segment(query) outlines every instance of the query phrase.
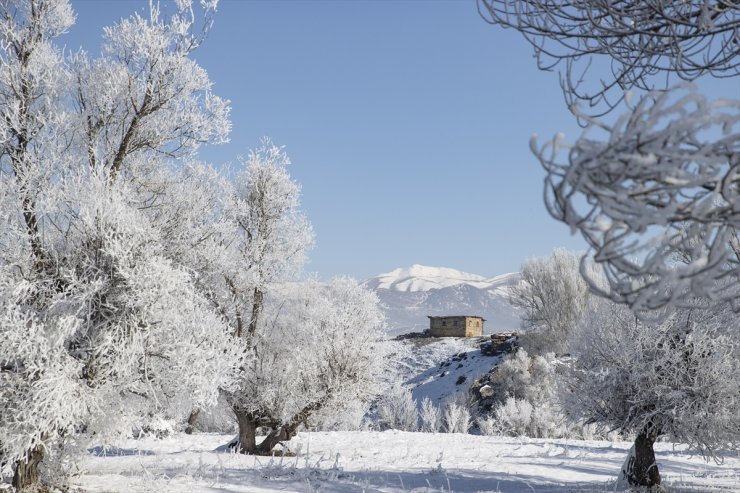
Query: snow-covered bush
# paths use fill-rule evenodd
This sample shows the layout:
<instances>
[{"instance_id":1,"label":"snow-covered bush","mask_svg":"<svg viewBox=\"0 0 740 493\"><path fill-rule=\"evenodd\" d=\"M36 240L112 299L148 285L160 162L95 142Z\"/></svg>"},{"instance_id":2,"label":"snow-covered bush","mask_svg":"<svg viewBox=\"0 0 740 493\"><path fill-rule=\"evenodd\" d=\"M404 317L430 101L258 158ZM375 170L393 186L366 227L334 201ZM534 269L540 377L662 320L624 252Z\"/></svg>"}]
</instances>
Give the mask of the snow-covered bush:
<instances>
[{"instance_id":1,"label":"snow-covered bush","mask_svg":"<svg viewBox=\"0 0 740 493\"><path fill-rule=\"evenodd\" d=\"M394 429L404 431L417 431L419 427L418 424L419 416L415 402L412 397L410 390L397 382L384 392L379 401L377 408L378 416L381 426L386 429Z\"/></svg>"},{"instance_id":2,"label":"snow-covered bush","mask_svg":"<svg viewBox=\"0 0 740 493\"><path fill-rule=\"evenodd\" d=\"M497 366L491 378L491 383L494 388L494 395L499 396L502 402L505 396L512 396L534 402L550 397L555 391L555 359L552 354L530 357L525 350L520 349Z\"/></svg>"},{"instance_id":3,"label":"snow-covered bush","mask_svg":"<svg viewBox=\"0 0 740 493\"><path fill-rule=\"evenodd\" d=\"M175 426L173 425L173 421L160 416L154 416L144 422L139 431L138 436L150 436L161 439L171 436L175 430Z\"/></svg>"},{"instance_id":4,"label":"snow-covered bush","mask_svg":"<svg viewBox=\"0 0 740 493\"><path fill-rule=\"evenodd\" d=\"M421 422L421 431L426 432L435 433L440 431L442 427L442 418L440 408L433 403L429 397L424 397L421 402L419 414Z\"/></svg>"},{"instance_id":5,"label":"snow-covered bush","mask_svg":"<svg viewBox=\"0 0 740 493\"><path fill-rule=\"evenodd\" d=\"M567 433L564 424L565 418L558 409L556 396L558 383L556 368L556 360L552 354L531 357L522 348L497 366L491 378L491 383L494 399L494 404L490 414L496 423L494 428L500 433L515 436L524 435L534 437L560 437ZM488 428L490 424L486 416L481 416L477 419Z\"/></svg>"},{"instance_id":6,"label":"snow-covered bush","mask_svg":"<svg viewBox=\"0 0 740 493\"><path fill-rule=\"evenodd\" d=\"M530 402L525 399L509 396L502 404L495 408L494 415L498 428L501 433L514 436L530 436L532 420L534 408Z\"/></svg>"},{"instance_id":7,"label":"snow-covered bush","mask_svg":"<svg viewBox=\"0 0 740 493\"><path fill-rule=\"evenodd\" d=\"M448 433L468 433L471 425L471 416L468 399L466 395L462 393L458 393L447 398L443 403L441 412L442 418L442 429Z\"/></svg>"},{"instance_id":8,"label":"snow-covered bush","mask_svg":"<svg viewBox=\"0 0 740 493\"><path fill-rule=\"evenodd\" d=\"M497 420L493 415L487 414L488 415L479 416L475 421L476 424L481 434L485 436L490 436L499 435L500 433Z\"/></svg>"},{"instance_id":9,"label":"snow-covered bush","mask_svg":"<svg viewBox=\"0 0 740 493\"><path fill-rule=\"evenodd\" d=\"M308 421L309 429L321 431L352 431L367 430L368 423L365 420L368 413L369 403L366 399L350 399L343 402L340 407L336 407L329 412L325 412L321 413L313 419Z\"/></svg>"}]
</instances>

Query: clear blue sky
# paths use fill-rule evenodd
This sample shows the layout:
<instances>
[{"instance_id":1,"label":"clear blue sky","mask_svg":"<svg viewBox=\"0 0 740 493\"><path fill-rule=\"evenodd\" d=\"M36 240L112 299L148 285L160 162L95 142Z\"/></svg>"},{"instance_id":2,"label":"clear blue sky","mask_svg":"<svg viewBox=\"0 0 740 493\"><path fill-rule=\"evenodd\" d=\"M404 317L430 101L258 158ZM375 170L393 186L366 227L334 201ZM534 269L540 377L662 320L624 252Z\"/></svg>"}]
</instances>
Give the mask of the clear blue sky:
<instances>
[{"instance_id":1,"label":"clear blue sky","mask_svg":"<svg viewBox=\"0 0 740 493\"><path fill-rule=\"evenodd\" d=\"M543 172L529 150L528 141L534 132L546 138L561 130L573 141L581 132L565 107L556 74L537 71L530 46L515 32L488 25L478 16L474 0L423 1L417 0L288 0L276 1L222 0L210 36L195 55L214 81L214 93L231 100L233 127L230 144L204 149L200 157L217 165L234 161L266 135L285 147L293 162L291 172L303 189L303 206L313 224L318 240L307 269L324 278L342 273L361 279L414 263L449 267L486 276L515 271L527 257L546 255L557 246L584 250L585 243L548 215L542 203ZM81 46L97 54L101 28L134 11L149 12L146 0L72 0L78 23L60 41L72 50ZM713 96L740 97L738 81L707 84Z\"/></svg>"}]
</instances>

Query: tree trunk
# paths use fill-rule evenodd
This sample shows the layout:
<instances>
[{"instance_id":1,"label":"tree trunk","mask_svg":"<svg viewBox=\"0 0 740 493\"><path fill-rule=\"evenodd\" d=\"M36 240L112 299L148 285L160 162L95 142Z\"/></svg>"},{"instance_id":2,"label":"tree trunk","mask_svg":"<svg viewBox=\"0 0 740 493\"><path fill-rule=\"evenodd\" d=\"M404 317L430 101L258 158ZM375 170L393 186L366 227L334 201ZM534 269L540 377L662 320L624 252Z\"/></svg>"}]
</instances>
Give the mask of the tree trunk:
<instances>
[{"instance_id":1,"label":"tree trunk","mask_svg":"<svg viewBox=\"0 0 740 493\"><path fill-rule=\"evenodd\" d=\"M260 444L256 452L261 455L270 455L274 447L280 443L291 439L296 435L298 427L305 422L307 418L324 407L329 400L331 395L327 394L315 401L310 403L290 419L283 424L274 429Z\"/></svg>"},{"instance_id":2,"label":"tree trunk","mask_svg":"<svg viewBox=\"0 0 740 493\"><path fill-rule=\"evenodd\" d=\"M255 288L253 294L253 300L252 311L249 325L248 329L248 333L249 337L253 337L256 331L259 317L261 313L263 306L263 292L259 288Z\"/></svg>"},{"instance_id":3,"label":"tree trunk","mask_svg":"<svg viewBox=\"0 0 740 493\"><path fill-rule=\"evenodd\" d=\"M634 451L625 463L622 473L630 486L653 487L661 484L661 479L655 457L653 446L659 434L651 425L647 425L637 436L631 452Z\"/></svg>"},{"instance_id":4,"label":"tree trunk","mask_svg":"<svg viewBox=\"0 0 740 493\"><path fill-rule=\"evenodd\" d=\"M256 439L257 421L253 415L235 407L233 409L236 416L238 425L238 440L237 444L239 453L248 454L255 454L257 451Z\"/></svg>"},{"instance_id":5,"label":"tree trunk","mask_svg":"<svg viewBox=\"0 0 740 493\"><path fill-rule=\"evenodd\" d=\"M288 441L296 435L296 427L280 426L267 435L263 441L262 441L257 449L257 454L262 455L271 455L273 450L279 443Z\"/></svg>"},{"instance_id":6,"label":"tree trunk","mask_svg":"<svg viewBox=\"0 0 740 493\"><path fill-rule=\"evenodd\" d=\"M195 428L200 411L200 408L194 408L191 412L188 418L187 423L185 430L185 434L192 434Z\"/></svg>"},{"instance_id":7,"label":"tree trunk","mask_svg":"<svg viewBox=\"0 0 740 493\"><path fill-rule=\"evenodd\" d=\"M39 482L39 466L44 456L44 450L42 446L38 445L28 451L25 458L17 462L12 484L17 492L21 492L25 489L31 487Z\"/></svg>"}]
</instances>

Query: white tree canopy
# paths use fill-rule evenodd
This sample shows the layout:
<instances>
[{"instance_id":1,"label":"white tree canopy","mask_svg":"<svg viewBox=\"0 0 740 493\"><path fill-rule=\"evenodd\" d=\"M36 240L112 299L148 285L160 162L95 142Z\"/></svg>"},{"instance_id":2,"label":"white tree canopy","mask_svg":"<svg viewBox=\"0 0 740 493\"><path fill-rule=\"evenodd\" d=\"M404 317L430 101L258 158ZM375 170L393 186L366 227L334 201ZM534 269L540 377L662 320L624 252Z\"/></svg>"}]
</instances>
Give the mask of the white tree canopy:
<instances>
[{"instance_id":1,"label":"white tree canopy","mask_svg":"<svg viewBox=\"0 0 740 493\"><path fill-rule=\"evenodd\" d=\"M577 358L567 380L569 391L563 393L568 411L577 417L613 428L636 433L650 429L675 441L685 443L709 457L716 457L740 445L740 348L737 335L739 329L737 317L726 305L713 305L703 309L673 310L658 324L647 324L641 321L626 307L602 298L593 298L571 339L571 346Z\"/></svg>"},{"instance_id":2,"label":"white tree canopy","mask_svg":"<svg viewBox=\"0 0 740 493\"><path fill-rule=\"evenodd\" d=\"M104 58L90 60L82 53L66 59L52 39L72 25L74 16L67 0L0 1L0 200L4 213L0 229L0 459L2 476L15 472L17 488L37 480L37 464L57 445L84 445L89 437L103 440L140 422L143 416L160 411L173 401L186 400L205 406L216 402L219 387L228 388L243 355L227 342L228 324L213 307L196 268L216 262L216 257L203 258L205 249L181 259L179 253L187 249L182 229L197 224L188 246L208 243L220 246L219 231L226 230L218 220L206 229L203 218L192 217L194 209L210 218L218 212L214 204L201 200L197 209L181 207L190 198L204 197L192 174L212 178L208 170L194 163L176 170L202 143L222 141L228 129L228 106L212 94L206 72L187 56L201 35L190 34L194 24L191 1L179 1L177 14L165 23L154 8L150 20L135 16L107 30Z\"/></svg>"},{"instance_id":3,"label":"white tree canopy","mask_svg":"<svg viewBox=\"0 0 740 493\"><path fill-rule=\"evenodd\" d=\"M527 259L521 266L522 281L512 288L509 302L523 310L521 327L524 331L521 344L533 353L542 354L549 352L567 352L567 339L585 307L590 295L588 286L579 271L580 259L584 255L558 248L548 257ZM594 271L593 264L584 260L590 268ZM597 277L597 273L592 271L593 277Z\"/></svg>"}]
</instances>

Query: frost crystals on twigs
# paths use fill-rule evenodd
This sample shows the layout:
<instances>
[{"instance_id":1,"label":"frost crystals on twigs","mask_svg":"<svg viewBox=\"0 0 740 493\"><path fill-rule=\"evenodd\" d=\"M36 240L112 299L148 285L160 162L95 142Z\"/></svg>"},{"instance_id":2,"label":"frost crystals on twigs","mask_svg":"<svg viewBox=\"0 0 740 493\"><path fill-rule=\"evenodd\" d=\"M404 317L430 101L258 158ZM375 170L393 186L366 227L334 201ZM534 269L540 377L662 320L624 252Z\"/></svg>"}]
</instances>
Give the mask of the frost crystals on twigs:
<instances>
[{"instance_id":1,"label":"frost crystals on twigs","mask_svg":"<svg viewBox=\"0 0 740 493\"><path fill-rule=\"evenodd\" d=\"M692 81L705 74L721 77L738 76L740 63L735 55L740 47L740 16L737 2L726 0L655 0L616 2L604 0L576 0L565 2L546 0L478 0L479 12L487 22L513 28L522 33L534 48L539 68L550 71L562 62L565 66L561 74L561 84L567 102L587 101L590 107L600 108L594 112L603 114L611 110L623 99L625 89L651 90L655 81L651 76L673 74L683 80ZM609 77L600 80L586 75L602 62ZM585 85L587 80L594 82L590 87ZM606 56L600 61L596 55Z\"/></svg>"},{"instance_id":2,"label":"frost crystals on twigs","mask_svg":"<svg viewBox=\"0 0 740 493\"><path fill-rule=\"evenodd\" d=\"M740 159L740 101L724 100L709 102L691 86L679 86L667 92L653 92L642 97L632 111L624 115L612 126L586 116L589 125L574 145L562 145L559 137L539 148L533 138L532 148L546 171L545 202L551 214L582 234L593 250L595 260L604 267L610 293L590 281L594 289L637 310L655 309L668 305L687 306L698 297L731 301L735 309L740 309ZM599 141L589 135L601 129L607 137Z\"/></svg>"}]
</instances>

